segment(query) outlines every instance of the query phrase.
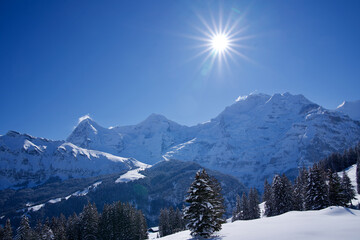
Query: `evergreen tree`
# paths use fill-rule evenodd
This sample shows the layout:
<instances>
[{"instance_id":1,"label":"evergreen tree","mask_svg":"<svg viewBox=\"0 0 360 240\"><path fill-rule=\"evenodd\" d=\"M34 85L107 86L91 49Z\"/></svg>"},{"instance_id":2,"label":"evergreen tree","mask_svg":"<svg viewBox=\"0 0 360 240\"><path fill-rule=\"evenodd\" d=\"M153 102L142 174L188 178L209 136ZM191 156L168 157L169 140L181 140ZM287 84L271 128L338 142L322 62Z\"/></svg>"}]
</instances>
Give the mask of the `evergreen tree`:
<instances>
[{"instance_id":1,"label":"evergreen tree","mask_svg":"<svg viewBox=\"0 0 360 240\"><path fill-rule=\"evenodd\" d=\"M81 222L79 217L75 212L72 217L71 215L68 219L66 226L66 234L68 239L71 240L80 240L82 239L81 232Z\"/></svg>"},{"instance_id":2,"label":"evergreen tree","mask_svg":"<svg viewBox=\"0 0 360 240\"><path fill-rule=\"evenodd\" d=\"M218 231L221 230L221 225L227 221L222 217L225 213L224 199L222 195L222 189L220 184L217 180L217 179L211 176L210 177L210 185L213 190L214 193L211 198L210 201L214 208L215 213L214 230L214 231Z\"/></svg>"},{"instance_id":3,"label":"evergreen tree","mask_svg":"<svg viewBox=\"0 0 360 240\"><path fill-rule=\"evenodd\" d=\"M166 236L171 234L169 218L169 213L168 209L165 208L160 210L159 225L159 231L160 237Z\"/></svg>"},{"instance_id":4,"label":"evergreen tree","mask_svg":"<svg viewBox=\"0 0 360 240\"><path fill-rule=\"evenodd\" d=\"M54 236L54 240L67 240L66 235L66 219L64 215L62 213L59 218L53 217L51 221L50 227L53 232Z\"/></svg>"},{"instance_id":5,"label":"evergreen tree","mask_svg":"<svg viewBox=\"0 0 360 240\"><path fill-rule=\"evenodd\" d=\"M259 196L257 190L254 188L252 189L250 189L249 196L248 201L249 199L249 219L255 219L260 218L259 198Z\"/></svg>"},{"instance_id":6,"label":"evergreen tree","mask_svg":"<svg viewBox=\"0 0 360 240\"><path fill-rule=\"evenodd\" d=\"M15 240L32 240L34 239L34 235L33 231L30 226L29 224L29 220L27 216L23 215L21 219L20 225L17 229L17 232L15 236Z\"/></svg>"},{"instance_id":7,"label":"evergreen tree","mask_svg":"<svg viewBox=\"0 0 360 240\"><path fill-rule=\"evenodd\" d=\"M81 231L82 239L85 240L97 240L98 233L97 230L98 230L99 218L98 212L96 207L95 204L88 203L84 208L82 212L80 217L81 219Z\"/></svg>"},{"instance_id":8,"label":"evergreen tree","mask_svg":"<svg viewBox=\"0 0 360 240\"><path fill-rule=\"evenodd\" d=\"M219 231L221 228L221 223L224 221L218 210L222 207L218 205L218 196L222 193L216 192L218 190L214 188L214 184L208 175L205 170L199 170L196 174L194 182L191 185L188 191L188 195L185 201L190 204L185 210L184 216L188 221L187 226L193 236L199 236L207 238L211 236L214 231Z\"/></svg>"},{"instance_id":9,"label":"evergreen tree","mask_svg":"<svg viewBox=\"0 0 360 240\"><path fill-rule=\"evenodd\" d=\"M345 206L345 201L341 184L341 180L337 173L333 173L330 169L328 172L328 189L329 205L332 206Z\"/></svg>"},{"instance_id":10,"label":"evergreen tree","mask_svg":"<svg viewBox=\"0 0 360 240\"><path fill-rule=\"evenodd\" d=\"M328 197L327 192L328 194L327 186L324 178L324 174L317 164L314 164L309 173L308 182L306 187L307 193L306 191L305 204L306 210L317 210L322 209L328 206Z\"/></svg>"},{"instance_id":11,"label":"evergreen tree","mask_svg":"<svg viewBox=\"0 0 360 240\"><path fill-rule=\"evenodd\" d=\"M248 220L250 219L249 212L249 202L246 194L244 192L242 195L241 201L241 205L239 219L242 220Z\"/></svg>"},{"instance_id":12,"label":"evergreen tree","mask_svg":"<svg viewBox=\"0 0 360 240\"><path fill-rule=\"evenodd\" d=\"M241 199L239 195L237 193L236 200L236 206L233 212L232 221L233 222L237 220L240 220L241 206Z\"/></svg>"},{"instance_id":13,"label":"evergreen tree","mask_svg":"<svg viewBox=\"0 0 360 240\"><path fill-rule=\"evenodd\" d=\"M13 238L13 234L11 225L10 220L11 219L7 219L4 229L3 238L3 240L12 240Z\"/></svg>"},{"instance_id":14,"label":"evergreen tree","mask_svg":"<svg viewBox=\"0 0 360 240\"><path fill-rule=\"evenodd\" d=\"M264 191L262 201L265 202L269 200L271 196L271 186L268 182L267 179L265 179L264 184Z\"/></svg>"},{"instance_id":15,"label":"evergreen tree","mask_svg":"<svg viewBox=\"0 0 360 240\"><path fill-rule=\"evenodd\" d=\"M341 182L341 187L343 191L344 201L345 205L348 206L348 204L352 205L351 201L353 200L351 199L355 199L355 191L352 186L350 178L348 176L344 170Z\"/></svg>"}]
</instances>

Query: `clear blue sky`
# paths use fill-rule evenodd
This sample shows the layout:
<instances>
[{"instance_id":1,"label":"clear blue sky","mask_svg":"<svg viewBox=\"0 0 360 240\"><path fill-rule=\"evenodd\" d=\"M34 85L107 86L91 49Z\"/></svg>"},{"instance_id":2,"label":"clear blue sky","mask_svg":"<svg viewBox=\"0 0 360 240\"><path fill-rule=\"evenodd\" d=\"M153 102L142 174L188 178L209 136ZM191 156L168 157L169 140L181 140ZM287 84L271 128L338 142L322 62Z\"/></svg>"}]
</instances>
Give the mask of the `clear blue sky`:
<instances>
[{"instance_id":1,"label":"clear blue sky","mask_svg":"<svg viewBox=\"0 0 360 240\"><path fill-rule=\"evenodd\" d=\"M136 124L152 113L159 113L181 124L192 125L213 118L240 95L246 95L255 90L270 94L289 91L294 94L302 93L311 100L328 108L334 108L344 100L360 100L360 1L312 1L204 1L191 0L187 1L69 1L20 1L2 0L0 4L0 77L1 83L0 106L0 134L4 134L10 129L52 139L64 139L71 132L79 117L88 113L101 125L106 126ZM199 29L205 29L200 17L210 24L212 17L218 25L219 5L224 19L229 19L233 22L241 20L236 28L248 27L240 36L253 36L240 42L248 47L238 50L252 61L248 61L236 55L221 67L217 64L204 72L204 55L194 57L205 49L200 47L202 42L193 38L204 36Z\"/></svg>"}]
</instances>

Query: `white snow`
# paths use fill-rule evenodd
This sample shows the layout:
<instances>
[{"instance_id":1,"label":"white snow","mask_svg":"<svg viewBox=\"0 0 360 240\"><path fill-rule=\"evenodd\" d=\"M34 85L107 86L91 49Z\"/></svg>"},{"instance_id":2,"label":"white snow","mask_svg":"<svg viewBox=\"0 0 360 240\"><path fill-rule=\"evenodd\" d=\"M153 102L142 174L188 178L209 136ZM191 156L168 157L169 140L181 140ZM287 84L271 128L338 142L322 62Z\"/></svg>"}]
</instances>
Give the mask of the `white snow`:
<instances>
[{"instance_id":1,"label":"white snow","mask_svg":"<svg viewBox=\"0 0 360 240\"><path fill-rule=\"evenodd\" d=\"M282 240L320 240L359 239L358 231L360 224L360 211L341 207L330 207L319 211L289 212L278 216L246 221L236 221L232 223L223 224L222 230L215 233L213 239L240 240L238 239L255 240L271 239ZM161 238L165 240L184 240L193 239L188 231L184 231Z\"/></svg>"},{"instance_id":2,"label":"white snow","mask_svg":"<svg viewBox=\"0 0 360 240\"><path fill-rule=\"evenodd\" d=\"M151 165L145 165L141 167L140 167L137 169L131 170L122 175L117 179L116 179L115 183L119 183L128 182L136 180L143 178L145 178L145 176L138 172L145 170L147 168L151 167Z\"/></svg>"},{"instance_id":3,"label":"white snow","mask_svg":"<svg viewBox=\"0 0 360 240\"><path fill-rule=\"evenodd\" d=\"M40 205L36 205L28 208L28 211L37 211L41 209L41 208L45 206L45 204L38 204Z\"/></svg>"},{"instance_id":4,"label":"white snow","mask_svg":"<svg viewBox=\"0 0 360 240\"><path fill-rule=\"evenodd\" d=\"M98 181L81 191L77 191L63 198L58 198L52 199L44 203L32 206L27 208L27 211L37 211L39 210L47 204L49 203L52 204L59 202L60 202L64 199L67 200L72 196L84 196L88 194L89 192L90 191L95 190L102 182L103 181ZM32 203L27 203L26 206L30 206L31 204ZM19 211L23 211L26 209L21 209L23 210L19 210Z\"/></svg>"}]
</instances>

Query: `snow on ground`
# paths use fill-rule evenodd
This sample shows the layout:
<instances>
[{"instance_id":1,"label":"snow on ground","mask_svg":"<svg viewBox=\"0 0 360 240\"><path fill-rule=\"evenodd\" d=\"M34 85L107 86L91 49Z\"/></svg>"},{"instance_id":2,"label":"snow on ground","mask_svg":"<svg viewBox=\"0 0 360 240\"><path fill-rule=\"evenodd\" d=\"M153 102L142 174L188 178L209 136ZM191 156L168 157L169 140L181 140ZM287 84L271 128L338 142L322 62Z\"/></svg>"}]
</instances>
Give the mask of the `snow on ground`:
<instances>
[{"instance_id":1,"label":"snow on ground","mask_svg":"<svg viewBox=\"0 0 360 240\"><path fill-rule=\"evenodd\" d=\"M317 211L289 212L282 215L271 217L245 221L236 221L232 223L223 224L222 230L214 234L212 239L221 240L219 239L234 240L242 239L251 240L261 240L265 239L288 240L290 239L295 240L319 240L359 239L358 231L360 224L360 211L341 207L331 207ZM188 231L184 231L161 238L165 240L184 240L193 239Z\"/></svg>"},{"instance_id":2,"label":"snow on ground","mask_svg":"<svg viewBox=\"0 0 360 240\"><path fill-rule=\"evenodd\" d=\"M120 183L133 181L139 179L146 177L139 172L142 171L146 169L147 168L151 167L151 165L147 165L145 164L137 169L131 170L122 175L117 179L116 179L115 183Z\"/></svg>"}]
</instances>

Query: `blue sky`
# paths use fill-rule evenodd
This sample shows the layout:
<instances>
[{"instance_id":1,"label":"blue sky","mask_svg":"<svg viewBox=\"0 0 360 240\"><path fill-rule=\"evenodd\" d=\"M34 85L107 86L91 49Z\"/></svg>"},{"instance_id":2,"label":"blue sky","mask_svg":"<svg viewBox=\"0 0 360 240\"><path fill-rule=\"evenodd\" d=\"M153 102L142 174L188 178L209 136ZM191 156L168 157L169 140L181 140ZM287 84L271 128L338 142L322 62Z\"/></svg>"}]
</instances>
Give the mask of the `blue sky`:
<instances>
[{"instance_id":1,"label":"blue sky","mask_svg":"<svg viewBox=\"0 0 360 240\"><path fill-rule=\"evenodd\" d=\"M301 93L311 100L327 108L334 108L344 100L360 100L360 1L183 1L14 1L6 0L0 2L0 77L1 83L0 106L0 134L4 134L10 129L52 139L64 139L71 132L79 117L88 114L101 125L106 126L137 124L152 113L159 113L181 124L192 125L214 117L241 95L246 95L256 90L268 94L288 92L295 94ZM238 22L234 30L245 29L238 37L247 37L238 43L247 47L237 49L249 59L233 54L226 63L217 59L210 69L204 55L196 56L205 49L197 38L205 36L206 28L201 19L212 27L219 24L220 12L224 21L229 19L231 25Z\"/></svg>"}]
</instances>

